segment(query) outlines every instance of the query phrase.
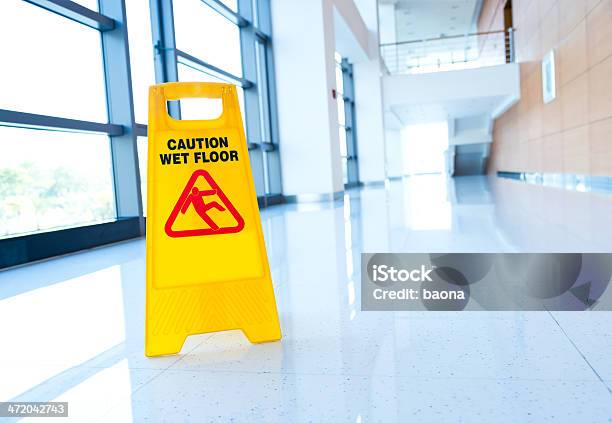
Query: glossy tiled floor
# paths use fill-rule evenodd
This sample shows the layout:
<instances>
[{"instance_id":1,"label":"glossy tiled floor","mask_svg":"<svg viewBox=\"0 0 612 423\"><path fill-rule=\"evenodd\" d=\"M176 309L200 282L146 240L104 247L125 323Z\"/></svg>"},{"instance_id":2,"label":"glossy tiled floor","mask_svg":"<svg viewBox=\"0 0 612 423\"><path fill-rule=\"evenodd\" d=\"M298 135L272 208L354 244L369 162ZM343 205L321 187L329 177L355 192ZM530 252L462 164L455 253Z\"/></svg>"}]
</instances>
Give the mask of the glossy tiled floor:
<instances>
[{"instance_id":1,"label":"glossy tiled floor","mask_svg":"<svg viewBox=\"0 0 612 423\"><path fill-rule=\"evenodd\" d=\"M451 180L429 175L349 192L342 201L325 205L284 205L263 210L263 222L284 336L281 343L250 345L238 331L189 338L180 356L150 359L143 357L144 273L144 241L136 240L0 273L0 401L69 401L71 418L76 421L301 421L363 422L374 421L419 421L520 422L527 421L612 422L612 312L396 312L360 312L359 263L360 252L575 251L612 251L612 197L524 184L516 181L473 177Z\"/></svg>"}]
</instances>

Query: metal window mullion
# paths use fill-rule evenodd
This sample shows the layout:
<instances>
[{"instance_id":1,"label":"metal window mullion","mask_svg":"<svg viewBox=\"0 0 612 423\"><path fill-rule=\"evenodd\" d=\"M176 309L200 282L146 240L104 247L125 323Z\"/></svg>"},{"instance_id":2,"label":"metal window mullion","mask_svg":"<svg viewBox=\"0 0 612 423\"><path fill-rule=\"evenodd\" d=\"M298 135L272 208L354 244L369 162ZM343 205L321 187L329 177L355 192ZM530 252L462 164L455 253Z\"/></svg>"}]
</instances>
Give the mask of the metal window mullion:
<instances>
[{"instance_id":1,"label":"metal window mullion","mask_svg":"<svg viewBox=\"0 0 612 423\"><path fill-rule=\"evenodd\" d=\"M268 120L269 138L267 141L275 145L279 143L278 126L276 108L276 94L274 74L273 56L270 44L262 44L264 51L263 61L265 65L265 69L262 69L263 77L266 82L265 86L266 90L265 94L266 98L265 106Z\"/></svg>"},{"instance_id":2,"label":"metal window mullion","mask_svg":"<svg viewBox=\"0 0 612 423\"><path fill-rule=\"evenodd\" d=\"M243 17L241 13L237 13L231 10L229 7L219 0L200 0L205 4L218 13L227 19L231 22L240 27L244 27L250 24L249 20ZM242 12L242 8L238 10Z\"/></svg>"},{"instance_id":3,"label":"metal window mullion","mask_svg":"<svg viewBox=\"0 0 612 423\"><path fill-rule=\"evenodd\" d=\"M279 140L278 121L276 97L276 90L274 72L273 45L271 39L272 30L271 25L271 21L270 0L255 0L257 8L257 25L256 32L263 31L266 35L265 43L262 43L265 53L264 69L262 69L263 77L266 81L266 92L262 94L267 97L267 108L266 112L269 126L269 134L270 150L266 152L266 166L269 192L268 195L277 195L282 193L282 184L280 154L278 150Z\"/></svg>"},{"instance_id":4,"label":"metal window mullion","mask_svg":"<svg viewBox=\"0 0 612 423\"><path fill-rule=\"evenodd\" d=\"M65 118L46 115L42 115L15 111L10 110L0 109L0 126L15 127L33 129L51 130L69 132L88 133L107 134L111 136L118 136L124 134L123 126L110 123L102 123Z\"/></svg>"},{"instance_id":5,"label":"metal window mullion","mask_svg":"<svg viewBox=\"0 0 612 423\"><path fill-rule=\"evenodd\" d=\"M178 74L178 65L175 35L175 30L172 0L149 0L151 12L151 24L153 40L153 44L155 49L154 60L156 83L175 82L179 81ZM168 111L170 115L176 119L180 119L180 107L178 101L169 102Z\"/></svg>"},{"instance_id":6,"label":"metal window mullion","mask_svg":"<svg viewBox=\"0 0 612 423\"><path fill-rule=\"evenodd\" d=\"M254 27L254 32L256 37L260 42L265 44L269 42L270 41L270 37L265 33L256 27Z\"/></svg>"},{"instance_id":7,"label":"metal window mullion","mask_svg":"<svg viewBox=\"0 0 612 423\"><path fill-rule=\"evenodd\" d=\"M139 137L147 137L148 133L148 126L144 124L140 124L136 123L134 128L136 136Z\"/></svg>"},{"instance_id":8,"label":"metal window mullion","mask_svg":"<svg viewBox=\"0 0 612 423\"><path fill-rule=\"evenodd\" d=\"M244 88L244 114L243 118L247 142L252 143L259 144L263 141L262 134L258 93L260 88L256 83ZM257 65L255 37L253 26L249 25L240 28L240 38L242 73L242 78L251 81L257 81ZM268 185L265 159L265 155L262 149L259 148L250 150L249 154L254 181L258 197L264 195L268 192ZM252 1L250 0L238 0L238 9L240 14L252 21L254 11Z\"/></svg>"},{"instance_id":9,"label":"metal window mullion","mask_svg":"<svg viewBox=\"0 0 612 423\"><path fill-rule=\"evenodd\" d=\"M249 79L243 78L237 76L189 54L183 51L176 49L177 62L195 69L199 71L214 74L222 79L225 79L237 84L243 88L250 88L254 86L254 83Z\"/></svg>"},{"instance_id":10,"label":"metal window mullion","mask_svg":"<svg viewBox=\"0 0 612 423\"><path fill-rule=\"evenodd\" d=\"M250 25L253 27L256 38L262 43L268 43L270 40L270 20L268 15L267 17L267 12L269 9L269 2L257 0L251 0L251 20Z\"/></svg>"},{"instance_id":11,"label":"metal window mullion","mask_svg":"<svg viewBox=\"0 0 612 423\"><path fill-rule=\"evenodd\" d=\"M54 13L95 29L102 31L108 31L114 29L115 23L113 19L105 15L92 10L73 1L67 0L25 0L26 2L42 8Z\"/></svg>"},{"instance_id":12,"label":"metal window mullion","mask_svg":"<svg viewBox=\"0 0 612 423\"><path fill-rule=\"evenodd\" d=\"M255 41L255 47L257 80L259 117L261 136L261 142L264 143L271 144L272 142L269 114L269 99L268 82L266 72L267 67L266 58L266 46L258 41Z\"/></svg>"},{"instance_id":13,"label":"metal window mullion","mask_svg":"<svg viewBox=\"0 0 612 423\"><path fill-rule=\"evenodd\" d=\"M122 218L142 216L142 204L140 186L139 166L137 152L132 92L127 29L125 6L124 0L99 0L100 11L114 20L116 24L113 30L102 32L102 46L106 91L108 115L110 123L124 127L123 134L110 137L117 217Z\"/></svg>"},{"instance_id":14,"label":"metal window mullion","mask_svg":"<svg viewBox=\"0 0 612 423\"><path fill-rule=\"evenodd\" d=\"M268 39L272 31L271 17L270 8L270 0L253 0L256 5L256 14L257 18L252 21L255 22L256 32L260 32L264 34Z\"/></svg>"}]
</instances>

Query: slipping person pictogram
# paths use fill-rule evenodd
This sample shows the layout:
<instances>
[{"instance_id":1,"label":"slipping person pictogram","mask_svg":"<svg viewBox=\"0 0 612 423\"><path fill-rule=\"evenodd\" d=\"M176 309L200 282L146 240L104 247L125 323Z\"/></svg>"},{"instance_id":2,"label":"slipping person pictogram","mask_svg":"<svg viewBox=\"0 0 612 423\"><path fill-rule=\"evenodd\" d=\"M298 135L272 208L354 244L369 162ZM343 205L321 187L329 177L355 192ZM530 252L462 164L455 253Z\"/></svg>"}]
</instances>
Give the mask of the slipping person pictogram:
<instances>
[{"instance_id":1,"label":"slipping person pictogram","mask_svg":"<svg viewBox=\"0 0 612 423\"><path fill-rule=\"evenodd\" d=\"M191 204L198 214L214 231L218 231L219 227L209 215L207 214L209 210L214 208L222 212L227 210L216 201L206 203L203 198L205 196L210 196L217 195L217 191L213 189L209 190L200 191L197 187L193 187L191 193L184 202L181 208L181 213L185 214Z\"/></svg>"},{"instance_id":2,"label":"slipping person pictogram","mask_svg":"<svg viewBox=\"0 0 612 423\"><path fill-rule=\"evenodd\" d=\"M222 190L217 183L207 171L201 169L194 171L182 192L165 225L165 231L168 236L175 238L182 237L233 233L240 232L244 226L244 220ZM198 226L187 228L174 228L175 223L179 214L185 215L191 207L192 207L207 227ZM223 225L213 219L210 213L213 209L219 212L228 212L233 217L231 226ZM196 183L201 187L207 185L208 189L197 188ZM228 221L227 218L222 220Z\"/></svg>"}]
</instances>

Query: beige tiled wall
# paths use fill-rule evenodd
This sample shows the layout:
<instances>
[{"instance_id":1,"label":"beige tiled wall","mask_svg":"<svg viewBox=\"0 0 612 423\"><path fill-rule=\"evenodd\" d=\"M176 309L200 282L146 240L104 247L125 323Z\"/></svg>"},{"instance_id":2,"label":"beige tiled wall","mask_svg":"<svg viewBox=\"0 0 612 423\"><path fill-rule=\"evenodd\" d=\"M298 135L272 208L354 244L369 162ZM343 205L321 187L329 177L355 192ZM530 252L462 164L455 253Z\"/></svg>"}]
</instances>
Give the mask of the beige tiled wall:
<instances>
[{"instance_id":1,"label":"beige tiled wall","mask_svg":"<svg viewBox=\"0 0 612 423\"><path fill-rule=\"evenodd\" d=\"M516 29L516 56L521 65L521 100L495 122L489 171L557 172L600 175L612 175L612 0L513 0L513 22ZM556 65L557 98L549 104L544 104L542 99L541 60L550 49L555 49ZM496 16L502 13L505 0L486 0L479 30L497 29L500 21ZM491 22L488 29L484 22Z\"/></svg>"}]
</instances>

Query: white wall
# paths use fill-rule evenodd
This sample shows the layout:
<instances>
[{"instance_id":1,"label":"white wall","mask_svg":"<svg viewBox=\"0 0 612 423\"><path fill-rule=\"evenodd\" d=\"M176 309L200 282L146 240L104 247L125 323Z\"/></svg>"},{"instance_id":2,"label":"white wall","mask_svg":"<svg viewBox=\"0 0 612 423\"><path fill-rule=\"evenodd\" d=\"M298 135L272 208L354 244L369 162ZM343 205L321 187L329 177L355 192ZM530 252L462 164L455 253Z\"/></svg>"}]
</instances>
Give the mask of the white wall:
<instances>
[{"instance_id":1,"label":"white wall","mask_svg":"<svg viewBox=\"0 0 612 423\"><path fill-rule=\"evenodd\" d=\"M371 32L364 22L353 0L311 0L305 1L271 0L274 54L279 121L280 149L284 195L319 194L335 193L343 190L341 159L339 149L337 108L331 92L335 88L335 69L334 54L337 50L351 61L368 63L372 49ZM373 83L368 68L358 71L361 83ZM364 103L370 101L371 92L362 92L356 85L357 106L361 98ZM379 111L382 116L381 81L377 78ZM364 139L372 135L371 124L363 123ZM359 112L357 107L357 122L366 110ZM358 123L357 136L361 136ZM371 174L366 167L366 176Z\"/></svg>"},{"instance_id":2,"label":"white wall","mask_svg":"<svg viewBox=\"0 0 612 423\"><path fill-rule=\"evenodd\" d=\"M483 68L413 75L399 75L387 76L383 77L385 108L392 108L415 104L447 103L453 101L475 98L499 98L501 104L507 102L517 101L520 97L520 69L518 63L514 63ZM492 111L497 108L495 104L491 106Z\"/></svg>"},{"instance_id":3,"label":"white wall","mask_svg":"<svg viewBox=\"0 0 612 423\"><path fill-rule=\"evenodd\" d=\"M397 42L396 30L395 7L395 3L385 3L387 4L380 3L378 8L379 16L379 22L380 26L379 30L380 36L380 43L382 44L393 43Z\"/></svg>"},{"instance_id":4,"label":"white wall","mask_svg":"<svg viewBox=\"0 0 612 423\"><path fill-rule=\"evenodd\" d=\"M335 85L334 62L334 30L333 7L331 0L294 1L272 0L271 4L279 128L281 164L284 195L313 194L327 194L343 190L337 125L337 109L331 93Z\"/></svg>"},{"instance_id":5,"label":"white wall","mask_svg":"<svg viewBox=\"0 0 612 423\"><path fill-rule=\"evenodd\" d=\"M370 39L371 35L354 0L332 0L334 5L335 19L335 35L336 51L353 62L369 59L371 55L370 48Z\"/></svg>"}]
</instances>

